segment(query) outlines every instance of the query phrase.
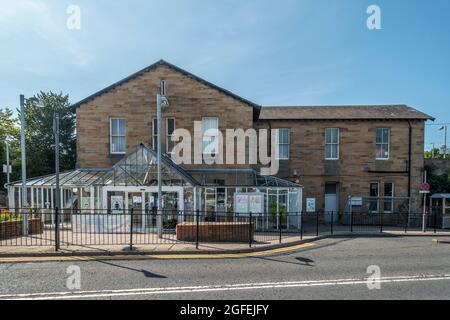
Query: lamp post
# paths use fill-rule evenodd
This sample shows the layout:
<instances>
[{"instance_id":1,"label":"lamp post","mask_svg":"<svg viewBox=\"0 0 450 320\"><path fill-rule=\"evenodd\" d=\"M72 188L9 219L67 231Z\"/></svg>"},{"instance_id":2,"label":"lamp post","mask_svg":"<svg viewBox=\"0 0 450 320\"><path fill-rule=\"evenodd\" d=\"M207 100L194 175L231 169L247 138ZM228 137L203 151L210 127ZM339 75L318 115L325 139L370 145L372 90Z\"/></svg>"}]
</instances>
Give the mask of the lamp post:
<instances>
[{"instance_id":1,"label":"lamp post","mask_svg":"<svg viewBox=\"0 0 450 320\"><path fill-rule=\"evenodd\" d=\"M59 135L60 130L59 127L60 118L59 113L55 112L53 116L53 130L55 141L55 185L56 183L55 190L55 239L56 251L58 251L60 246L59 231L60 221L58 211L60 208L60 192L59 169L59 153L60 155L59 148L60 148Z\"/></svg>"},{"instance_id":2,"label":"lamp post","mask_svg":"<svg viewBox=\"0 0 450 320\"><path fill-rule=\"evenodd\" d=\"M34 97L27 99L21 93L20 98L20 111L21 133L21 156L22 178L21 203L22 219L22 227L23 235L27 236L28 232L28 228L26 208L27 199L26 176L26 148L25 133L26 129L25 118L25 102L27 101L38 104L38 99Z\"/></svg>"},{"instance_id":3,"label":"lamp post","mask_svg":"<svg viewBox=\"0 0 450 320\"><path fill-rule=\"evenodd\" d=\"M164 96L157 94L157 134L158 132L157 139L157 169L158 191L157 209L158 211L158 233L159 237L162 237L162 224L163 220L162 209L162 169L161 160L162 156L161 143L161 133L162 109L164 107L168 107L169 103L168 99Z\"/></svg>"},{"instance_id":4,"label":"lamp post","mask_svg":"<svg viewBox=\"0 0 450 320\"><path fill-rule=\"evenodd\" d=\"M445 160L447 157L447 125L443 125L445 126L440 127L439 131L444 131L444 146L443 150L444 156L443 156Z\"/></svg>"}]
</instances>

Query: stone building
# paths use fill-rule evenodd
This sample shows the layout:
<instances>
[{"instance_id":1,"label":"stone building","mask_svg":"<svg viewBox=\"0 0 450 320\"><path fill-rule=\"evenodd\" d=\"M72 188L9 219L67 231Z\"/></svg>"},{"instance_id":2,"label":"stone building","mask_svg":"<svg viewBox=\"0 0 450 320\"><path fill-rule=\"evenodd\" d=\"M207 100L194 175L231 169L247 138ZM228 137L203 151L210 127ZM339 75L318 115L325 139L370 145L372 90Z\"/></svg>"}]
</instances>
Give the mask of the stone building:
<instances>
[{"instance_id":1,"label":"stone building","mask_svg":"<svg viewBox=\"0 0 450 320\"><path fill-rule=\"evenodd\" d=\"M144 209L154 205L154 179L148 177L153 174L148 168L153 168L156 136L156 95L160 93L166 95L171 105L164 110L162 125L162 146L167 174L164 187L167 193L182 192L166 200L165 205L175 202L175 208L197 209L207 212L228 212L236 210L236 194L263 194L263 211L267 213L274 202L277 211L299 212L305 210L307 198L315 199L315 210L346 211L350 195L356 199L369 198L370 210L374 212L391 212L396 210L394 202L383 198L405 198L413 211L419 204L419 188L422 178L424 139L424 123L432 117L405 105L372 106L266 107L253 103L162 60L96 93L73 105L77 118L77 169L61 179L63 189L61 206L75 205L79 207L113 209L112 201L122 198L123 207L138 206ZM241 164L189 165L174 166L170 153L173 143L171 139L175 129L183 128L191 132L193 149L204 142L206 131L194 133L194 121L201 123L203 128L217 129L225 134L226 129L278 129L277 142L280 152L280 169L276 177L267 177L259 175L258 166ZM29 202L39 206L54 205L54 176L30 181ZM20 184L10 184L10 199L16 206L20 206Z\"/></svg>"}]
</instances>

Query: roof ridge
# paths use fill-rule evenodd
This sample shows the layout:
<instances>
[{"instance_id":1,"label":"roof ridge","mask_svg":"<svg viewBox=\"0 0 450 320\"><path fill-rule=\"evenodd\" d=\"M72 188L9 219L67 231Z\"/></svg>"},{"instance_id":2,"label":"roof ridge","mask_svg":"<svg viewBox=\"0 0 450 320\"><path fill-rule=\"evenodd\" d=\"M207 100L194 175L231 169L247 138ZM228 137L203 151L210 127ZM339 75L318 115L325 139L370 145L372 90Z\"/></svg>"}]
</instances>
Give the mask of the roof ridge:
<instances>
[{"instance_id":1,"label":"roof ridge","mask_svg":"<svg viewBox=\"0 0 450 320\"><path fill-rule=\"evenodd\" d=\"M178 72L199 82L234 98L240 101L249 105L258 110L260 110L261 106L230 91L214 84L175 65L168 62L163 59L161 59L156 62L124 78L89 96L71 105L71 108L75 109L88 102L93 100L98 97L114 89L119 86L128 82L144 74L153 70L158 66L163 65L168 67Z\"/></svg>"}]
</instances>

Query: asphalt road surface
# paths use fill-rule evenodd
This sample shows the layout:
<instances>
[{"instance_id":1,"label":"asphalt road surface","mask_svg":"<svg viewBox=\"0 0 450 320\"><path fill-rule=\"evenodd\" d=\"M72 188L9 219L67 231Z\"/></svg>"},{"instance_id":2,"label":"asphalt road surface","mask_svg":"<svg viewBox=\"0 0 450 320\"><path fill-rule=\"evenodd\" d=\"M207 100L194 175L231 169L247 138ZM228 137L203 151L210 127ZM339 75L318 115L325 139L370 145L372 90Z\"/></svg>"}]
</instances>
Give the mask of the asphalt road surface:
<instances>
[{"instance_id":1,"label":"asphalt road surface","mask_svg":"<svg viewBox=\"0 0 450 320\"><path fill-rule=\"evenodd\" d=\"M235 259L108 261L33 263L12 263L0 264L0 299L195 299L243 299L247 300L276 299L450 299L450 244L436 244L432 238L352 238L328 239L316 242L314 246L295 252L277 255ZM371 278L379 272L380 278ZM372 289L368 288L368 277Z\"/></svg>"}]
</instances>

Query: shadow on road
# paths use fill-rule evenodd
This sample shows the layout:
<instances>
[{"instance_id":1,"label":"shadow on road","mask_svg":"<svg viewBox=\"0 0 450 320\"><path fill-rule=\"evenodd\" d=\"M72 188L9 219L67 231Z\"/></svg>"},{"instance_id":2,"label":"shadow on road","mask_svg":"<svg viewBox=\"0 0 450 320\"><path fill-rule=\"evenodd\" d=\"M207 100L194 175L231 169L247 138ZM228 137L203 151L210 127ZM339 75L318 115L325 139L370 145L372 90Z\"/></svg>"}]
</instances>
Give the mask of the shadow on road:
<instances>
[{"instance_id":1,"label":"shadow on road","mask_svg":"<svg viewBox=\"0 0 450 320\"><path fill-rule=\"evenodd\" d=\"M165 276L156 274L149 271L148 270L138 269L133 268L119 265L118 264L100 260L96 261L96 262L119 268L125 269L131 271L142 273L145 277L150 278L167 279L167 277Z\"/></svg>"}]
</instances>

